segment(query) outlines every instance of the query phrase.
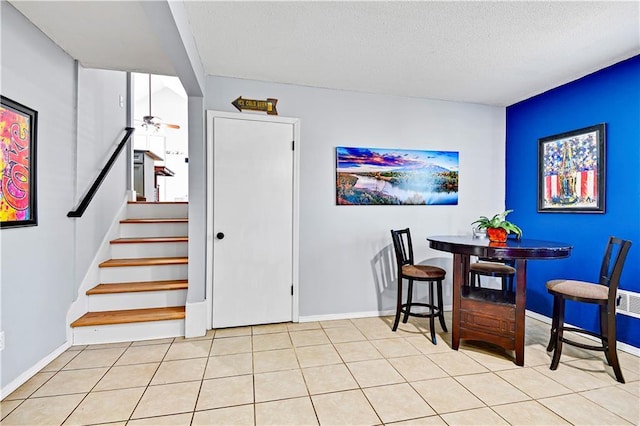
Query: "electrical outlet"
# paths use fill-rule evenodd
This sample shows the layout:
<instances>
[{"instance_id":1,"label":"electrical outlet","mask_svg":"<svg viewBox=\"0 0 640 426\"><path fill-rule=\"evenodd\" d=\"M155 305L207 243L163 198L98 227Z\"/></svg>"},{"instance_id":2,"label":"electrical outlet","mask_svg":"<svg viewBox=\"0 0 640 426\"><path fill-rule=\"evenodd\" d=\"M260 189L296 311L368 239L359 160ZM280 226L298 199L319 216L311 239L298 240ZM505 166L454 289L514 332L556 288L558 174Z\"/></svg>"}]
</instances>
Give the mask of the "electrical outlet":
<instances>
[{"instance_id":1,"label":"electrical outlet","mask_svg":"<svg viewBox=\"0 0 640 426\"><path fill-rule=\"evenodd\" d=\"M4 350L5 346L5 335L3 330L1 333L0 331L0 351Z\"/></svg>"}]
</instances>

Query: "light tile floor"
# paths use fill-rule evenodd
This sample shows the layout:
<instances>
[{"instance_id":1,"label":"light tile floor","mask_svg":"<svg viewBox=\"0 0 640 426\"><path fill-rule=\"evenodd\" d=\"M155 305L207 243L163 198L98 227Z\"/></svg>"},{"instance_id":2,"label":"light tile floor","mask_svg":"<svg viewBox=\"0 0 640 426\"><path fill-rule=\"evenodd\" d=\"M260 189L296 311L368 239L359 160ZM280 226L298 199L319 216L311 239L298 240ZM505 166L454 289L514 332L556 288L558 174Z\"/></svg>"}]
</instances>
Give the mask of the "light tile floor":
<instances>
[{"instance_id":1,"label":"light tile floor","mask_svg":"<svg viewBox=\"0 0 640 426\"><path fill-rule=\"evenodd\" d=\"M72 347L0 403L2 425L81 425L98 424L127 425L333 425L540 424L583 424L606 425L640 424L640 358L619 351L627 384L616 383L611 370L604 362L602 354L565 346L559 369L549 371L550 356L545 350L550 326L527 317L525 367L515 366L512 353L485 343L463 342L458 352L450 348L450 333L439 332L437 346L429 341L426 321L413 318L396 332L390 332L391 317L294 324L277 324L210 331L206 337L191 339L179 338L140 342Z\"/></svg>"}]
</instances>

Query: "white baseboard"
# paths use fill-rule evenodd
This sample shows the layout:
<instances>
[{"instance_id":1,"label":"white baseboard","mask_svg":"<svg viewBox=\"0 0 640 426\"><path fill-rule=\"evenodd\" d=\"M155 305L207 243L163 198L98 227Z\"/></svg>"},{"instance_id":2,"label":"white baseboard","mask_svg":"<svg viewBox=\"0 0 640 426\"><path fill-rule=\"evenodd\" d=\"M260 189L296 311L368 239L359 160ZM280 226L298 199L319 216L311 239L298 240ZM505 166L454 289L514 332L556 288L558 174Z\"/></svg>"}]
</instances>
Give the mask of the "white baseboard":
<instances>
[{"instance_id":1,"label":"white baseboard","mask_svg":"<svg viewBox=\"0 0 640 426\"><path fill-rule=\"evenodd\" d=\"M551 318L535 312L529 310L525 310L525 315L532 318L548 324L550 325L551 323Z\"/></svg>"},{"instance_id":2,"label":"white baseboard","mask_svg":"<svg viewBox=\"0 0 640 426\"><path fill-rule=\"evenodd\" d=\"M198 337L206 335L207 329L207 300L196 302L187 302L185 308L186 312L185 323L185 338Z\"/></svg>"},{"instance_id":3,"label":"white baseboard","mask_svg":"<svg viewBox=\"0 0 640 426\"><path fill-rule=\"evenodd\" d=\"M631 345L618 341L617 344L617 348L625 352L636 356L640 356L640 348L635 347ZM552 321L551 318L535 312L526 309L526 315L534 319L541 321L550 325ZM600 341L595 337L587 335L583 335L584 337L594 341ZM567 323L564 324L568 327L581 328L574 325Z\"/></svg>"},{"instance_id":4,"label":"white baseboard","mask_svg":"<svg viewBox=\"0 0 640 426\"><path fill-rule=\"evenodd\" d=\"M304 323L304 322L327 321L347 319L364 318L371 317L386 316L395 314L395 311L368 311L364 312L345 313L335 314L315 315L307 316L299 315L299 322Z\"/></svg>"},{"instance_id":5,"label":"white baseboard","mask_svg":"<svg viewBox=\"0 0 640 426\"><path fill-rule=\"evenodd\" d=\"M109 343L135 341L139 341L168 338L180 337L184 336L184 325L185 321L181 319L169 320L117 324L77 327L73 328L73 345L105 344Z\"/></svg>"},{"instance_id":6,"label":"white baseboard","mask_svg":"<svg viewBox=\"0 0 640 426\"><path fill-rule=\"evenodd\" d=\"M350 319L374 317L389 316L395 315L395 308L394 310L374 311L357 312L336 314L317 315L307 316L299 316L299 322L329 321L334 320ZM444 305L444 311L451 311L451 305ZM415 309L415 312L422 312L426 311L426 307L422 309ZM413 308L411 312L414 312Z\"/></svg>"},{"instance_id":7,"label":"white baseboard","mask_svg":"<svg viewBox=\"0 0 640 426\"><path fill-rule=\"evenodd\" d=\"M67 341L26 371L5 386L0 391L0 399L1 401L17 389L59 356L71 346L70 341Z\"/></svg>"},{"instance_id":8,"label":"white baseboard","mask_svg":"<svg viewBox=\"0 0 640 426\"><path fill-rule=\"evenodd\" d=\"M361 318L383 316L395 315L395 310L388 310L384 311L371 311L323 315L299 316L299 322L327 321L336 320ZM640 348L635 347L618 341L617 348L623 351L636 356L640 356ZM550 325L551 323L551 318L529 310L525 310L525 315L532 318L543 322ZM445 305L444 310L447 311L451 311L452 307L451 305ZM587 335L586 337L596 341L596 338ZM567 326L576 327L568 323Z\"/></svg>"}]
</instances>

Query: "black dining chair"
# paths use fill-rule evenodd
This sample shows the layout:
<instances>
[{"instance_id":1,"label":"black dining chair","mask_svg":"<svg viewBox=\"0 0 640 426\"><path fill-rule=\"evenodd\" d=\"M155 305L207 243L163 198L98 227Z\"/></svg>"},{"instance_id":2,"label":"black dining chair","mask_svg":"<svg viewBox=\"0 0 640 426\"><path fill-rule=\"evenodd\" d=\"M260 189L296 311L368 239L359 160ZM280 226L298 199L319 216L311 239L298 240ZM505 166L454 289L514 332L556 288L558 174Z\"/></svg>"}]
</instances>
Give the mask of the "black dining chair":
<instances>
[{"instance_id":1,"label":"black dining chair","mask_svg":"<svg viewBox=\"0 0 640 426\"><path fill-rule=\"evenodd\" d=\"M429 318L430 322L430 332L432 343L437 344L435 332L434 318L438 317L443 330L448 331L444 320L442 286L446 273L444 269L435 266L423 265L415 265L410 230L408 228L399 230L391 230L391 234L395 251L397 267L398 283L396 314L392 330L396 332L401 316L404 312L403 323L407 323L409 316ZM428 282L429 286L429 303L417 303L412 301L414 281ZM407 301L403 304L403 280L408 280L407 295ZM411 307L427 307L430 311L423 313L411 312ZM434 300L434 286L437 292L437 306Z\"/></svg>"},{"instance_id":2,"label":"black dining chair","mask_svg":"<svg viewBox=\"0 0 640 426\"><path fill-rule=\"evenodd\" d=\"M616 320L617 290L623 267L631 242L610 236L603 258L597 283L563 279L557 279L546 282L546 287L549 293L554 295L551 334L547 352L554 351L550 369L557 370L562 350L563 342L587 350L603 351L607 362L613 369L617 382L625 383L617 355L616 343ZM599 305L599 315L600 333L593 332L564 325L565 300L569 300ZM600 345L590 345L570 340L563 335L565 331L597 337L601 341Z\"/></svg>"},{"instance_id":3,"label":"black dining chair","mask_svg":"<svg viewBox=\"0 0 640 426\"><path fill-rule=\"evenodd\" d=\"M501 278L502 293L506 296L508 292L513 292L513 283L516 270L514 267L515 261L510 259L479 258L477 262L472 263L469 268L470 272L470 287L481 287L480 277L483 276Z\"/></svg>"}]
</instances>

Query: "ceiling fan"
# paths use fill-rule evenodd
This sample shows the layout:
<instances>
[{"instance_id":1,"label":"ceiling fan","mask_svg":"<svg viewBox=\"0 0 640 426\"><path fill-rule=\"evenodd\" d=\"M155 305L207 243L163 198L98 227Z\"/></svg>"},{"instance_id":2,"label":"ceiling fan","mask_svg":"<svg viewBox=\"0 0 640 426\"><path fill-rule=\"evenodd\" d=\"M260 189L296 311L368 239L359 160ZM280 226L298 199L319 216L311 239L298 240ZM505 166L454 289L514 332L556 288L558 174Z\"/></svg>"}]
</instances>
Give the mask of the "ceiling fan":
<instances>
[{"instance_id":1,"label":"ceiling fan","mask_svg":"<svg viewBox=\"0 0 640 426\"><path fill-rule=\"evenodd\" d=\"M148 85L149 89L148 95L149 103L149 111L148 115L142 117L142 125L145 129L154 128L156 131L163 127L174 129L180 129L180 126L176 124L164 123L160 117L153 116L151 112L152 99L151 92L151 74L149 74L149 81Z\"/></svg>"}]
</instances>

